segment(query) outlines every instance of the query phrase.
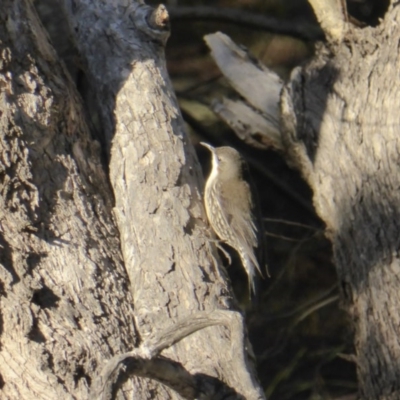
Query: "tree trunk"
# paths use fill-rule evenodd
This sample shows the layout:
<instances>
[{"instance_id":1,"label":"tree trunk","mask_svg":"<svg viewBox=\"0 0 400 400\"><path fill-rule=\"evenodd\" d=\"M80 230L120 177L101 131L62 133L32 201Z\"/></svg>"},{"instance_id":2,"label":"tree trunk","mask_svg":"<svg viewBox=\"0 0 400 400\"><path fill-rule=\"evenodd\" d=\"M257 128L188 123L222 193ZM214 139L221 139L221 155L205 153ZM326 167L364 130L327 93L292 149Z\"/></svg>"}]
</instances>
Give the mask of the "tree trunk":
<instances>
[{"instance_id":1,"label":"tree trunk","mask_svg":"<svg viewBox=\"0 0 400 400\"><path fill-rule=\"evenodd\" d=\"M90 138L81 101L62 64L58 61L28 0L4 0L0 12L1 68L0 165L2 195L0 201L1 243L1 365L1 397L5 399L54 398L155 398L202 398L263 399L263 394L253 375L242 319L238 313L227 311L234 309L231 293L219 268L218 258L207 227L201 197L202 178L193 148L188 142L179 110L166 72L163 48L168 36L168 16L163 7L153 10L139 2L113 1L65 1L75 38L97 107L110 156L110 186L101 162L99 143ZM212 325L225 325L206 328L188 337L193 331ZM160 381L139 378L126 379L131 374ZM157 357L164 348L163 358Z\"/></svg>"},{"instance_id":2,"label":"tree trunk","mask_svg":"<svg viewBox=\"0 0 400 400\"><path fill-rule=\"evenodd\" d=\"M400 18L400 8L393 5L379 27L359 29L346 23L343 36L326 31L329 44L318 49L315 59L303 68L294 71L290 82L283 94L282 105L283 139L287 146L290 159L300 168L314 192L314 203L318 213L325 222L327 235L331 239L344 303L355 325L355 343L360 392L362 399L400 399L400 373L399 316L400 298L398 284L400 276L399 248L400 244L400 175L398 169L400 162L399 124L397 106L400 100L400 86L398 78L400 63L398 46L400 35L398 25ZM317 18L324 19L315 7Z\"/></svg>"},{"instance_id":3,"label":"tree trunk","mask_svg":"<svg viewBox=\"0 0 400 400\"><path fill-rule=\"evenodd\" d=\"M1 348L1 399L54 399L87 398L91 382L97 369L116 352L127 351L137 339L131 295L121 256L117 230L112 218L112 196L100 159L99 144L91 140L81 109L81 102L65 71L48 42L32 9L27 2L10 0L2 2L0 13L1 66L0 165L1 186L0 216ZM123 389L132 390L132 383L127 383Z\"/></svg>"}]
</instances>

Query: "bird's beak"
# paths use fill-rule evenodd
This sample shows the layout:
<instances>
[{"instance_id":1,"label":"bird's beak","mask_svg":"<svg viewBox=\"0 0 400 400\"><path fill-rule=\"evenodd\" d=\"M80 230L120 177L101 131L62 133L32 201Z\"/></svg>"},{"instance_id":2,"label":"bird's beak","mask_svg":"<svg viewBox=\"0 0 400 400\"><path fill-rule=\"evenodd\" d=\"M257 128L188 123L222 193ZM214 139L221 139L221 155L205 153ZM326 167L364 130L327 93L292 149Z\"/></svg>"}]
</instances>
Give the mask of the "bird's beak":
<instances>
[{"instance_id":1,"label":"bird's beak","mask_svg":"<svg viewBox=\"0 0 400 400\"><path fill-rule=\"evenodd\" d=\"M207 148L208 148L212 155L212 161L213 159L212 165L216 167L217 165L218 167L218 158L216 153L216 149L212 146L204 142L200 142L201 145Z\"/></svg>"},{"instance_id":2,"label":"bird's beak","mask_svg":"<svg viewBox=\"0 0 400 400\"><path fill-rule=\"evenodd\" d=\"M200 142L201 145L209 149L209 150L213 155L215 152L215 148L212 146L204 142Z\"/></svg>"}]
</instances>

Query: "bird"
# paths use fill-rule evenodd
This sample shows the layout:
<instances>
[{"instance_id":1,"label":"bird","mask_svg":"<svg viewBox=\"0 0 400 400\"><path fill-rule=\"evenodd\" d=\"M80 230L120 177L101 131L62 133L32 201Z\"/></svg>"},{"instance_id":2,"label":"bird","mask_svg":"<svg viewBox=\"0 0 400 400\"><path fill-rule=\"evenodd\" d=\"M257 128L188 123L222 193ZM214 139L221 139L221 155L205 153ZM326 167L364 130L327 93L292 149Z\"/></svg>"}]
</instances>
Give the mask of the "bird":
<instances>
[{"instance_id":1,"label":"bird","mask_svg":"<svg viewBox=\"0 0 400 400\"><path fill-rule=\"evenodd\" d=\"M201 141L200 144L208 149L212 155L212 166L211 171L206 181L204 193L204 203L208 220L211 227L220 240L235 249L248 276L249 294L255 294L255 269L263 277L259 263L255 254L255 250L258 246L258 235L253 213L254 203L249 183L244 178L245 162L237 150L229 146L215 147Z\"/></svg>"}]
</instances>

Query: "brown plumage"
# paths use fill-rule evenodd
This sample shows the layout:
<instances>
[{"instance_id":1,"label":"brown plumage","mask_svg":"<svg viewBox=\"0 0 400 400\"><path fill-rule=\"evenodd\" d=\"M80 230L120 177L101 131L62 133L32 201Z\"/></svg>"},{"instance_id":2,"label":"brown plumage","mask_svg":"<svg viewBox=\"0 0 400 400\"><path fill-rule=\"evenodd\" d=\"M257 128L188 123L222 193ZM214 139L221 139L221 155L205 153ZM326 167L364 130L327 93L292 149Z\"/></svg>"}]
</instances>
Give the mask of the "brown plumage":
<instances>
[{"instance_id":1,"label":"brown plumage","mask_svg":"<svg viewBox=\"0 0 400 400\"><path fill-rule=\"evenodd\" d=\"M212 169L206 183L204 198L206 211L210 225L221 240L236 250L240 257L244 268L248 276L250 290L255 291L255 267L262 277L263 276L258 262L254 252L258 245L257 238L257 231L252 214L253 202L249 184L243 178L243 161L239 153L233 148L227 146L215 148L205 143L200 143L212 152Z\"/></svg>"}]
</instances>

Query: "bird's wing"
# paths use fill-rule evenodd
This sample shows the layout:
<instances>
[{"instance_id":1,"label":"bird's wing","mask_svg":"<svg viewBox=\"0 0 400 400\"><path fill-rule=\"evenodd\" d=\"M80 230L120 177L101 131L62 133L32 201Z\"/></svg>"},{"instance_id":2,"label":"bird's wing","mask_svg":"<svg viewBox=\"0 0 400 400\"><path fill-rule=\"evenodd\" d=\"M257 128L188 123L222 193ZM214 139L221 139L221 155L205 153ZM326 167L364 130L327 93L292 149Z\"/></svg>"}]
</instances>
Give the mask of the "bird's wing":
<instances>
[{"instance_id":1,"label":"bird's wing","mask_svg":"<svg viewBox=\"0 0 400 400\"><path fill-rule=\"evenodd\" d=\"M268 269L266 261L266 246L265 233L262 213L260 199L258 195L257 187L255 186L249 169L247 163L243 163L243 167L242 169L244 181L248 183L249 187L249 194L251 191L251 198L250 205L252 213L253 231L255 234L255 238L254 242L253 247L257 247L256 252L256 257L258 261L261 268L265 269L268 277L269 275Z\"/></svg>"},{"instance_id":2,"label":"bird's wing","mask_svg":"<svg viewBox=\"0 0 400 400\"><path fill-rule=\"evenodd\" d=\"M238 190L237 196L231 197L228 199L224 196L224 192L221 193L221 208L224 212L224 216L230 227L233 233L240 241L242 243L246 245L248 251L254 252L253 248L257 246L257 230L253 221L252 210L253 206L250 187L246 181L239 182L241 186ZM233 191L229 191L230 195Z\"/></svg>"},{"instance_id":3,"label":"bird's wing","mask_svg":"<svg viewBox=\"0 0 400 400\"><path fill-rule=\"evenodd\" d=\"M238 251L239 251L239 246L248 259L257 269L262 277L263 276L256 255L255 257L254 248L258 246L257 235L257 230L253 221L252 210L253 206L250 187L248 183L242 180L238 188L238 182L234 183L237 190L237 196L232 196L233 190L226 190L231 195L228 199L223 189L220 191L221 195L219 199L222 215L225 220L230 226L232 235L234 236L234 243L228 243Z\"/></svg>"},{"instance_id":4,"label":"bird's wing","mask_svg":"<svg viewBox=\"0 0 400 400\"><path fill-rule=\"evenodd\" d=\"M232 217L231 225L233 230L236 234L242 233L247 244L252 247L257 247L257 231L256 227L254 223L254 217L252 213L253 209L253 203L250 186L246 181L241 181L241 192L244 196L235 198L233 205L236 209L240 210L240 212L236 212Z\"/></svg>"}]
</instances>

